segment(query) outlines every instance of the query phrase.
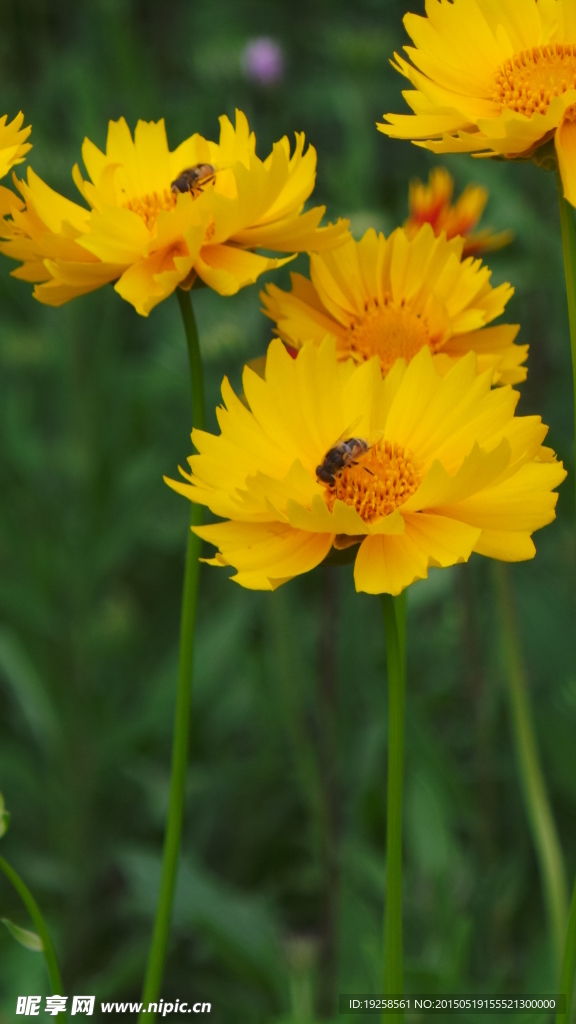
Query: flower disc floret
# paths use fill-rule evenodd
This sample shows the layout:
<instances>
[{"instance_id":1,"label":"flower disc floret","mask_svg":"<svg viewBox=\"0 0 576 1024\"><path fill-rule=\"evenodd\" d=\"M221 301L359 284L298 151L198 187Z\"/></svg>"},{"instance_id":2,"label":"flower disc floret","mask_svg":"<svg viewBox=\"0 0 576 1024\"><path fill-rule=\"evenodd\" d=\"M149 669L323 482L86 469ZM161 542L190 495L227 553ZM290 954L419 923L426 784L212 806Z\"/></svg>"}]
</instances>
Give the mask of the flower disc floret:
<instances>
[{"instance_id":1,"label":"flower disc floret","mask_svg":"<svg viewBox=\"0 0 576 1024\"><path fill-rule=\"evenodd\" d=\"M293 359L280 340L273 341L268 350L265 380L246 366L243 377L246 404L236 396L226 378L222 386L223 406L218 409L219 435L194 430L192 438L198 454L192 455L183 482L166 480L172 488L226 521L194 529L218 549L210 564L235 567L234 581L248 588L270 590L320 564L332 549L356 548L354 574L358 591L397 594L416 579L426 577L430 566L447 566L467 560L473 552L508 561L530 559L536 553L530 534L553 520L557 496L554 491L567 474L552 452L542 445L547 429L538 417L514 417L518 394L508 386L491 390L491 371L478 375L476 354L469 352L442 377L427 346L421 349L408 365L400 359L384 379L377 358L359 364L338 361L335 340L328 337L320 345L306 344ZM334 481L323 482L316 473L335 446L354 437L357 456L335 469Z\"/></svg>"},{"instance_id":2,"label":"flower disc floret","mask_svg":"<svg viewBox=\"0 0 576 1024\"><path fill-rule=\"evenodd\" d=\"M336 500L355 508L364 523L372 523L388 515L401 505L416 491L421 480L412 455L400 445L386 441L378 441L352 464L344 467L336 476L334 485L328 485L325 495L326 506L332 513Z\"/></svg>"},{"instance_id":3,"label":"flower disc floret","mask_svg":"<svg viewBox=\"0 0 576 1024\"><path fill-rule=\"evenodd\" d=\"M576 103L576 7L571 0L454 0L426 0L426 18L407 13L403 23L415 46L405 46L409 61L396 53L393 66L414 85L403 94L414 114L408 115L387 114L378 128L391 137L408 139L435 152L463 152L512 158L531 157L539 147L553 139L566 198L576 206L576 123L573 113Z\"/></svg>"},{"instance_id":4,"label":"flower disc floret","mask_svg":"<svg viewBox=\"0 0 576 1024\"><path fill-rule=\"evenodd\" d=\"M177 194L165 188L161 194L155 191L151 194L147 194L129 199L124 203L124 208L130 210L138 215L145 223L148 229L152 230L155 226L160 212L174 210L177 205Z\"/></svg>"},{"instance_id":5,"label":"flower disc floret","mask_svg":"<svg viewBox=\"0 0 576 1024\"><path fill-rule=\"evenodd\" d=\"M277 142L264 162L256 156L256 140L243 114L237 110L235 128L225 116L220 119L220 139L217 144L195 133L172 152L168 147L164 123L138 122L133 139L125 119L110 123L105 153L86 138L81 151L88 178L75 165L72 176L87 206L71 202L48 187L30 168L27 181L17 183L24 202L10 192L11 203L4 202L0 250L23 264L13 275L35 284L34 297L54 307L112 281L117 292L144 316L178 286L189 287L198 279L225 296L229 295L292 258L276 258L254 252L258 249L284 253L322 249L340 244L348 235L348 221L319 228L325 207L302 211L315 183L316 155L314 147L305 148L304 134L297 134L293 153L286 137ZM214 172L189 188L177 186L186 172L205 165Z\"/></svg>"},{"instance_id":6,"label":"flower disc floret","mask_svg":"<svg viewBox=\"0 0 576 1024\"><path fill-rule=\"evenodd\" d=\"M426 344L436 351L436 343L430 336L426 320L404 305L396 305L389 295L385 295L381 307L377 299L371 304L365 303L365 316L353 322L347 332L344 350L359 361L371 358L375 355L379 356L383 373L388 373L397 358L403 358L408 361Z\"/></svg>"},{"instance_id":7,"label":"flower disc floret","mask_svg":"<svg viewBox=\"0 0 576 1024\"><path fill-rule=\"evenodd\" d=\"M437 238L431 224L425 222L412 237L401 227L387 238L371 229L358 242L351 239L334 251L310 256L310 280L292 273L292 290L287 293L271 283L261 294L265 314L276 323L277 334L295 350L308 341L319 344L328 333L336 339L339 358L361 362L378 355L383 374L388 373L398 357L409 361L425 346L437 357L438 368L445 370L470 349L477 352L480 371L492 367L495 383L515 383L525 379L528 347L513 344L519 329L517 325L486 326L501 314L514 290L506 283L494 288L490 284L491 271L478 259L463 258L464 238L458 237L448 240L443 232Z\"/></svg>"},{"instance_id":8,"label":"flower disc floret","mask_svg":"<svg viewBox=\"0 0 576 1024\"><path fill-rule=\"evenodd\" d=\"M503 63L496 74L496 84L493 94L493 100L501 106L530 117L535 113L546 114L553 98L564 94L570 90L576 89L576 45L558 43L554 46L540 46L515 54Z\"/></svg>"}]
</instances>

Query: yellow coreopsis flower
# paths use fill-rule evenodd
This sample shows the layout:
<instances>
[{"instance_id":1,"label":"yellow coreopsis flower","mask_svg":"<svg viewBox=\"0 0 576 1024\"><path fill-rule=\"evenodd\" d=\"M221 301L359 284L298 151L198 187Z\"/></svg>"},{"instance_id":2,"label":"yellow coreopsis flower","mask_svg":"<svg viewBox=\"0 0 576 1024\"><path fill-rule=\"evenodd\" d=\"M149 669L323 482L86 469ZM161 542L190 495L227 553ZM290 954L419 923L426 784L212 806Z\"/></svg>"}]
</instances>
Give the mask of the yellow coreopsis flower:
<instances>
[{"instance_id":1,"label":"yellow coreopsis flower","mask_svg":"<svg viewBox=\"0 0 576 1024\"><path fill-rule=\"evenodd\" d=\"M292 273L292 290L288 293L271 284L261 295L266 315L276 322L278 335L296 350L309 340L320 343L327 333L336 338L339 358L362 361L378 355L383 373L387 373L399 357L410 360L423 346L432 350L441 373L470 349L477 352L480 372L491 366L497 383L513 383L525 380L528 346L514 345L519 325L485 326L501 314L514 291L507 283L493 289L490 283L491 272L480 260L462 259L463 237L447 240L444 234L437 238L430 224L425 224L411 240L401 227L387 238L370 228L359 242L352 239L331 252L310 256L310 279Z\"/></svg>"},{"instance_id":2,"label":"yellow coreopsis flower","mask_svg":"<svg viewBox=\"0 0 576 1024\"><path fill-rule=\"evenodd\" d=\"M417 179L410 183L409 194L409 216L404 225L406 232L410 238L414 238L422 225L428 222L437 236L444 232L448 239L458 236L464 237L463 256L478 255L500 249L511 241L513 236L509 230L494 234L490 228L475 232L488 200L488 189L470 183L453 204L454 179L444 167L436 167L430 173L427 186Z\"/></svg>"},{"instance_id":3,"label":"yellow coreopsis flower","mask_svg":"<svg viewBox=\"0 0 576 1024\"><path fill-rule=\"evenodd\" d=\"M21 111L9 124L6 114L0 118L0 178L4 177L13 166L23 161L27 152L33 147L26 141L31 131L31 126L23 127L24 115Z\"/></svg>"},{"instance_id":4,"label":"yellow coreopsis flower","mask_svg":"<svg viewBox=\"0 0 576 1024\"><path fill-rule=\"evenodd\" d=\"M394 67L415 86L403 93L413 115L385 115L386 123L377 127L391 137L407 139L435 152L464 152L512 158L530 157L553 138L566 198L576 206L576 4L571 0L426 0L426 18L408 13L403 22L415 46L405 47L412 64L396 54Z\"/></svg>"},{"instance_id":5,"label":"yellow coreopsis flower","mask_svg":"<svg viewBox=\"0 0 576 1024\"><path fill-rule=\"evenodd\" d=\"M186 482L166 481L177 491L228 521L195 528L195 532L219 549L211 564L235 567L234 580L246 588L270 590L321 563L331 550L357 546L354 574L358 591L397 594L416 579L426 577L430 566L447 566L467 560L473 551L497 559L516 561L534 557L533 531L554 520L557 496L553 491L566 476L563 466L542 443L548 429L537 416L514 417L518 394L509 387L491 390L491 371L478 375L474 352L459 360L442 378L426 345L407 366L401 359L384 379L377 358L359 365L337 361L334 339L327 338L320 346L307 343L294 360L278 339L268 349L265 380L246 367L242 383L249 408L235 395L226 378L221 389L225 405L218 410L220 436L194 430L192 438L199 454L191 456Z\"/></svg>"},{"instance_id":6,"label":"yellow coreopsis flower","mask_svg":"<svg viewBox=\"0 0 576 1024\"><path fill-rule=\"evenodd\" d=\"M6 239L0 250L23 263L13 276L35 283L34 297L55 307L115 280L115 290L144 316L179 286L190 287L197 277L224 296L256 280L260 274L287 261L254 253L257 248L289 253L333 247L347 236L348 221L319 228L324 206L301 213L315 183L316 153L311 145L304 151L304 135L298 134L293 154L286 136L274 145L272 152L263 162L255 154L255 139L242 112L237 111L235 128L225 116L220 119L220 141L216 144L195 133L172 152L168 147L164 123L138 122L133 139L125 119L110 123L105 154L86 138L81 151L89 178L84 180L77 164L72 175L89 208L73 203L51 189L29 168L27 182L18 183L25 203L13 198L11 218L3 218L2 233Z\"/></svg>"}]
</instances>

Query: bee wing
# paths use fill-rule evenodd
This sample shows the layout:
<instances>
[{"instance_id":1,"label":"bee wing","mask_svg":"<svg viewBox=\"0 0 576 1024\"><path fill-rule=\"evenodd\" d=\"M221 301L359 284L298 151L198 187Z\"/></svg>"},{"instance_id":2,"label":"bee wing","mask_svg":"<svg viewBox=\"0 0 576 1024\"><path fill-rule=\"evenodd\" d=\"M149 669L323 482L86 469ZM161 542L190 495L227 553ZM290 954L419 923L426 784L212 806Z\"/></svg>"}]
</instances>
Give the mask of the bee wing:
<instances>
[{"instance_id":1,"label":"bee wing","mask_svg":"<svg viewBox=\"0 0 576 1024\"><path fill-rule=\"evenodd\" d=\"M222 171L231 170L234 166L231 162L223 165L214 165L214 175Z\"/></svg>"},{"instance_id":2,"label":"bee wing","mask_svg":"<svg viewBox=\"0 0 576 1024\"><path fill-rule=\"evenodd\" d=\"M359 416L354 419L342 433L333 443L331 448L335 447L341 443L355 436L355 430L363 416ZM366 443L369 449L379 442L384 437L384 430L379 429L370 431L369 434L362 434L361 437Z\"/></svg>"},{"instance_id":3,"label":"bee wing","mask_svg":"<svg viewBox=\"0 0 576 1024\"><path fill-rule=\"evenodd\" d=\"M349 439L354 436L354 430L360 422L362 418L360 414L353 420L332 444L329 450L330 450L338 445L342 442Z\"/></svg>"},{"instance_id":4,"label":"bee wing","mask_svg":"<svg viewBox=\"0 0 576 1024\"><path fill-rule=\"evenodd\" d=\"M365 438L368 448L372 448L376 444L384 437L384 430L380 429L371 431L369 435Z\"/></svg>"}]
</instances>

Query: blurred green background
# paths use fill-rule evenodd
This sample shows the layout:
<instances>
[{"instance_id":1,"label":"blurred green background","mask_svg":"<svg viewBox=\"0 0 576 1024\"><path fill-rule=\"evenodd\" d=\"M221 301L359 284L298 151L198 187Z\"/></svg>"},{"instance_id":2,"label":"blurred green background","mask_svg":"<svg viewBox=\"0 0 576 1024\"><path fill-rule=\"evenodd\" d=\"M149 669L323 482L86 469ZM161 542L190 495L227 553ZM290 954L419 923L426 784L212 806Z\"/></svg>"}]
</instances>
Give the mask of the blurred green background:
<instances>
[{"instance_id":1,"label":"blurred green background","mask_svg":"<svg viewBox=\"0 0 576 1024\"><path fill-rule=\"evenodd\" d=\"M109 288L53 311L32 301L29 286L8 277L12 264L0 257L0 783L13 819L1 849L31 886L46 913L62 963L68 992L138 1000L155 901L168 781L183 555L189 506L162 483L191 452L186 351L175 298L142 319ZM386 684L379 600L354 593L351 570L324 567L271 595L241 591L216 569L202 569L184 847L164 998L211 1000L215 1024L310 1021L335 1018L337 992L379 991L385 847ZM86 134L103 148L109 118L165 119L172 148L195 130L217 138L219 114L246 111L263 157L280 135L302 129L318 151L317 201L326 203L330 219L349 214L356 235L371 225L389 231L406 217L409 177L426 177L435 158L407 143L389 141L374 128L384 111L404 109L401 80L387 60L406 41L401 22L407 0L223 0L153 3L148 0L2 0L0 7L0 113L23 110L34 131L31 164L52 186L77 199L70 173ZM409 591L405 849L405 936L407 987L414 991L554 991L539 875L516 774L490 562L474 555L468 566L437 572ZM549 439L571 471L560 496L558 521L537 536L537 559L511 569L542 758L571 881L576 865L573 477L572 402L567 320L554 177L532 166L457 158L445 160L461 188L471 179L491 188L487 223L516 232L513 246L489 258L496 283L509 279L517 289L506 319L519 322L532 353L519 411L541 413L551 425ZM194 294L205 362L211 426L224 372L238 385L242 362L263 353L271 334L254 286L226 300L206 290ZM0 1021L13 1022L16 995L47 991L42 958L23 949L0 933ZM269 35L284 48L286 74L274 87L247 80L240 59L249 40ZM30 926L16 895L1 880L0 915Z\"/></svg>"}]
</instances>

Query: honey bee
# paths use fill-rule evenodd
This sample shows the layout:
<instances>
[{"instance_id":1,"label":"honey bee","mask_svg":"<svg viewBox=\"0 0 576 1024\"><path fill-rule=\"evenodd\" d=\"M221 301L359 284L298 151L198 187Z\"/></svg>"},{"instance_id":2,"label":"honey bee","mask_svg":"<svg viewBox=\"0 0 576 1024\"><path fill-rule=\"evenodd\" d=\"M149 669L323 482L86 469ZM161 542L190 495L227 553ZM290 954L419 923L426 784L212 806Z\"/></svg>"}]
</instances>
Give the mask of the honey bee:
<instances>
[{"instance_id":1,"label":"honey bee","mask_svg":"<svg viewBox=\"0 0 576 1024\"><path fill-rule=\"evenodd\" d=\"M326 454L322 462L316 469L316 475L318 480L330 486L335 486L336 476L349 466L358 464L358 459L369 451L383 435L382 430L368 440L358 437L350 437L345 440L341 439L354 428L348 428ZM362 466L370 475L375 475L368 467Z\"/></svg>"},{"instance_id":2,"label":"honey bee","mask_svg":"<svg viewBox=\"0 0 576 1024\"><path fill-rule=\"evenodd\" d=\"M213 165L206 163L201 163L183 170L171 184L171 190L174 194L190 192L194 195L200 193L206 186L214 181L216 172Z\"/></svg>"}]
</instances>

